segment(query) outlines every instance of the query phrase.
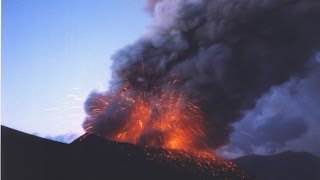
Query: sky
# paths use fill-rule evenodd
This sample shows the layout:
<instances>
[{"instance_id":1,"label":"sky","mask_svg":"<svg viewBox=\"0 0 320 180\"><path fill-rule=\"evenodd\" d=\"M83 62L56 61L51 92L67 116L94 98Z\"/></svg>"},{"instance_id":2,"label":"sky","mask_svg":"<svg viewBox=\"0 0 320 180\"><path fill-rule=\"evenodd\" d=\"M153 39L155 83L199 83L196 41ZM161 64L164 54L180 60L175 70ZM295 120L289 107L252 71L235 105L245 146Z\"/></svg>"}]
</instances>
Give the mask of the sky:
<instances>
[{"instance_id":1,"label":"sky","mask_svg":"<svg viewBox=\"0 0 320 180\"><path fill-rule=\"evenodd\" d=\"M2 89L1 120L4 125L25 132L53 139L68 134L83 134L82 126L85 116L83 109L84 103L90 92L95 89L106 92L111 75L110 68L112 56L115 63L113 71L116 75L110 87L121 87L121 81L139 85L130 88L131 95L144 86L146 93L152 85L166 87L172 74L178 74L183 81L174 87L205 99L200 105L206 116L206 142L213 146L226 145L221 151L233 154L242 155L251 153L268 154L289 150L310 152L320 156L319 129L320 125L318 108L320 104L319 92L320 66L319 55L320 51L319 20L320 4L317 0L297 1L290 3L275 1L266 1L262 4L257 1L213 1L147 0L145 5L144 0L111 1L107 0L58 0L54 1L34 0L3 0L2 5ZM100 122L110 119L99 115L92 129L99 130L108 126L100 126ZM94 93L90 97L86 107L95 107L94 100L104 94ZM103 109L105 115L119 104L117 102ZM149 72L142 75L136 70L141 67L141 57L143 57L143 72ZM278 13L269 14L269 9Z\"/></svg>"},{"instance_id":2,"label":"sky","mask_svg":"<svg viewBox=\"0 0 320 180\"><path fill-rule=\"evenodd\" d=\"M143 0L124 0L120 1L112 0L57 0L53 1L33 0L2 0L2 75L1 124L22 131L43 136L54 136L69 133L83 133L81 125L85 115L83 111L83 103L87 96L92 90L106 88L110 77L110 57L119 49L135 41L145 30L150 19L149 15L143 10Z\"/></svg>"}]
</instances>

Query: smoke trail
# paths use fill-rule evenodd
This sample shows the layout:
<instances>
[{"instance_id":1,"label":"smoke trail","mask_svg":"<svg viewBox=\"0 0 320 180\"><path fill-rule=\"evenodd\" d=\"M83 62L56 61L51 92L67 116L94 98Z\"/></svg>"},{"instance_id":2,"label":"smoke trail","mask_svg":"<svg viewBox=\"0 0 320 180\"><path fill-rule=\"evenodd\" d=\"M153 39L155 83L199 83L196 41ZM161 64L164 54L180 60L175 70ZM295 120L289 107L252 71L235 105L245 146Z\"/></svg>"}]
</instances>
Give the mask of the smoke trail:
<instances>
[{"instance_id":1,"label":"smoke trail","mask_svg":"<svg viewBox=\"0 0 320 180\"><path fill-rule=\"evenodd\" d=\"M241 119L246 111L252 109L255 105L257 100L272 87L284 83L294 76L304 76L309 70L307 64L311 56L320 49L320 3L315 0L285 0L281 1L273 0L148 0L145 7L152 14L153 20L146 34L134 43L120 50L112 57L113 63L113 76L110 85L110 91L103 93L93 93L87 98L86 107L88 116L83 125L86 130L105 136L106 133L113 133L114 128L121 126L132 109L132 105L119 97L117 101L111 100L107 108L98 108L94 111L95 107L105 107L100 99L107 99L111 96L116 96L126 86L127 97L136 97L140 94L158 94L161 90L172 88L167 84L178 79L174 86L177 91L185 92L194 98L204 99L199 105L205 116L205 142L211 147L218 147L228 142L230 134L233 130L231 124ZM127 112L119 111L122 107L126 107Z\"/></svg>"}]
</instances>

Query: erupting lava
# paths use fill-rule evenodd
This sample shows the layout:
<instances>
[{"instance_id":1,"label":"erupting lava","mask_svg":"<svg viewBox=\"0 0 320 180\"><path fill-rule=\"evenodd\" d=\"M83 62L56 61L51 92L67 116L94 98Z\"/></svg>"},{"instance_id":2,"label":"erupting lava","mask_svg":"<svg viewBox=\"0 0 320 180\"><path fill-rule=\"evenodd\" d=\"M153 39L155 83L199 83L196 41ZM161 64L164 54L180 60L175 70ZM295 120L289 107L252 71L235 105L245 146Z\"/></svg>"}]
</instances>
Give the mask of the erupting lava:
<instances>
[{"instance_id":1,"label":"erupting lava","mask_svg":"<svg viewBox=\"0 0 320 180\"><path fill-rule=\"evenodd\" d=\"M131 85L126 84L119 93L111 93L111 95L105 95L95 96L92 105L87 108L87 112L88 116L85 121L84 126L86 132L97 132L92 125L96 118L107 118L102 121L107 124L100 124L107 127L104 131L97 134L102 136L108 139L123 142L151 147L171 149L183 149L187 151L208 150L204 140L205 136L203 124L203 115L199 107L195 105L196 102L187 97L187 93L178 92L172 88L166 88L169 90L161 90L149 92L142 91L137 94L133 94L128 91ZM104 115L99 117L102 113Z\"/></svg>"}]
</instances>

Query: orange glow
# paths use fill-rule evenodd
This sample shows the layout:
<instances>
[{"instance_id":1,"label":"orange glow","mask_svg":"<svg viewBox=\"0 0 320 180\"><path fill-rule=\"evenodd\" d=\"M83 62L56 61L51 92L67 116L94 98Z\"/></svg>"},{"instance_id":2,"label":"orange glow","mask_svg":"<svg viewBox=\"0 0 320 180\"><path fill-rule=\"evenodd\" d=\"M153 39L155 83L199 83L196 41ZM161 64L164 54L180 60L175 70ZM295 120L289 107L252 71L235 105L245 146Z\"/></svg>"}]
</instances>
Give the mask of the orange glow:
<instances>
[{"instance_id":1,"label":"orange glow","mask_svg":"<svg viewBox=\"0 0 320 180\"><path fill-rule=\"evenodd\" d=\"M112 96L103 96L96 99L96 105L90 108L91 115L90 120L94 121L94 116L98 116L107 106L114 104L120 105L118 113L126 113L125 119L121 125L122 126L116 128L113 133L106 133L105 137L108 139L123 142L134 144L138 144L150 147L154 147L170 149L182 149L186 151L200 151L208 150L205 142L205 136L203 122L203 116L200 109L192 99L187 98L187 94L170 89L147 93L141 92L137 95L129 94L130 85L127 82L119 93L112 93ZM89 132L92 129L90 123L85 131ZM115 114L115 119L118 115L120 114ZM175 79L173 83L178 82Z\"/></svg>"},{"instance_id":2,"label":"orange glow","mask_svg":"<svg viewBox=\"0 0 320 180\"><path fill-rule=\"evenodd\" d=\"M151 112L150 107L144 102L140 100L127 99L132 102L134 107L132 112L130 115L129 119L126 124L122 127L116 135L112 137L106 137L113 140L130 143L135 144L136 144L138 140L144 129L144 126L150 116Z\"/></svg>"}]
</instances>

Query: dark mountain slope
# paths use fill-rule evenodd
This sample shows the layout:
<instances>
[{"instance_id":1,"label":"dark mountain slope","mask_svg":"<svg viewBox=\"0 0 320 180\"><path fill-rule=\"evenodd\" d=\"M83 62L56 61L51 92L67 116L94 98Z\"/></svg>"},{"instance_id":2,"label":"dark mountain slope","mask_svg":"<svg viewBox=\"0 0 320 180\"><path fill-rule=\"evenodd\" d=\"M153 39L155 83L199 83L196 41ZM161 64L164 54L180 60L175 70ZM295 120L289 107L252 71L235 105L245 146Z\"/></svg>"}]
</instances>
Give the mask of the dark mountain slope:
<instances>
[{"instance_id":1,"label":"dark mountain slope","mask_svg":"<svg viewBox=\"0 0 320 180\"><path fill-rule=\"evenodd\" d=\"M294 152L288 151L282 153L270 156L252 155L242 157L232 160L236 164L240 167L245 170L250 174L262 180L320 180L320 158L309 153L301 152Z\"/></svg>"},{"instance_id":2,"label":"dark mountain slope","mask_svg":"<svg viewBox=\"0 0 320 180\"><path fill-rule=\"evenodd\" d=\"M15 180L24 179L28 180L35 179L63 179L64 174L67 174L68 168L66 165L66 153L65 153L67 146L66 144L51 141L44 139L8 128L1 126L1 174L3 180Z\"/></svg>"},{"instance_id":3,"label":"dark mountain slope","mask_svg":"<svg viewBox=\"0 0 320 180\"><path fill-rule=\"evenodd\" d=\"M53 179L57 180L61 179L76 180L125 179L246 179L244 173L231 163L215 157L198 155L181 151L147 148L128 144L109 141L94 135L84 135L71 144L64 144L40 138L30 135L8 128L1 126L2 149L1 153L2 173L2 179L7 180L30 179L34 180Z\"/></svg>"}]
</instances>

